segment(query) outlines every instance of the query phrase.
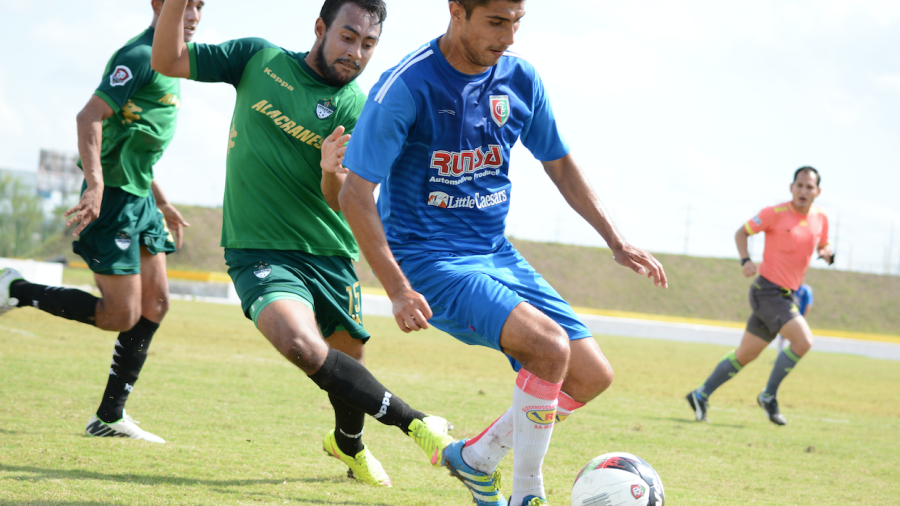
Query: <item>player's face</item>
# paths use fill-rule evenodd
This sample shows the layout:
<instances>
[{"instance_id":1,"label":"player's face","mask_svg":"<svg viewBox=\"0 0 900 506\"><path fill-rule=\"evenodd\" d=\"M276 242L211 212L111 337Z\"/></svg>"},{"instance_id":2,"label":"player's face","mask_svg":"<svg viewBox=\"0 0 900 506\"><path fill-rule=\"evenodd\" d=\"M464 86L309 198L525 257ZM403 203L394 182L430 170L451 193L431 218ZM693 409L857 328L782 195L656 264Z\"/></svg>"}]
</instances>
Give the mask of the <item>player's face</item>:
<instances>
[{"instance_id":1,"label":"player's face","mask_svg":"<svg viewBox=\"0 0 900 506\"><path fill-rule=\"evenodd\" d=\"M511 2L507 0L494 0L489 4L475 8L467 20L463 11L461 22L461 39L466 58L474 65L484 67L495 66L503 54L514 42L514 36L519 27L521 19L525 13L525 2Z\"/></svg>"},{"instance_id":2,"label":"player's face","mask_svg":"<svg viewBox=\"0 0 900 506\"><path fill-rule=\"evenodd\" d=\"M316 35L319 40L315 56L316 65L326 81L335 86L342 86L351 82L361 74L373 54L378 41L382 28L375 16L352 3L346 3L340 10L331 27L326 30L324 22L320 18L316 24Z\"/></svg>"},{"instance_id":3,"label":"player's face","mask_svg":"<svg viewBox=\"0 0 900 506\"><path fill-rule=\"evenodd\" d=\"M190 42L196 30L201 18L202 9L206 3L202 0L188 0L183 19L184 29L184 33L183 37L185 43ZM151 0L151 4L157 17L159 16L163 4L163 0Z\"/></svg>"},{"instance_id":4,"label":"player's face","mask_svg":"<svg viewBox=\"0 0 900 506\"><path fill-rule=\"evenodd\" d=\"M202 0L189 0L184 13L184 39L185 43L190 42L196 30L201 18L201 14L204 3Z\"/></svg>"},{"instance_id":5,"label":"player's face","mask_svg":"<svg viewBox=\"0 0 900 506\"><path fill-rule=\"evenodd\" d=\"M819 195L821 191L817 183L817 178L815 174L808 172L801 172L797 177L796 181L792 183L790 188L793 196L793 207L805 209L809 207Z\"/></svg>"}]
</instances>

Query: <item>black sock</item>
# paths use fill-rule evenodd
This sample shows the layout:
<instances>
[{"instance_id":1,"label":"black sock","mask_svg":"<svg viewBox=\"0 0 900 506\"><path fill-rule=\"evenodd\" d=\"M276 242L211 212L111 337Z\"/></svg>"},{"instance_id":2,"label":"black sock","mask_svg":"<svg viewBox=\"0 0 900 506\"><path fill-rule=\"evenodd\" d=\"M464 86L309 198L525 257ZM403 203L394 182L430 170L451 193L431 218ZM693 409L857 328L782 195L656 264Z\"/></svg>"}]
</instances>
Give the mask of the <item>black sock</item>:
<instances>
[{"instance_id":1,"label":"black sock","mask_svg":"<svg viewBox=\"0 0 900 506\"><path fill-rule=\"evenodd\" d=\"M366 413L363 411L349 406L332 393L329 393L329 399L334 409L335 417L335 439L338 447L344 454L352 457L363 450L362 434L363 432Z\"/></svg>"},{"instance_id":2,"label":"black sock","mask_svg":"<svg viewBox=\"0 0 900 506\"><path fill-rule=\"evenodd\" d=\"M408 434L408 428L414 419L423 419L425 414L413 409L401 399L390 392L361 364L343 353L330 348L328 355L320 370L308 377L322 389L343 401L346 405L369 414L385 425L395 425Z\"/></svg>"},{"instance_id":3,"label":"black sock","mask_svg":"<svg viewBox=\"0 0 900 506\"><path fill-rule=\"evenodd\" d=\"M81 290L35 284L22 280L16 280L10 286L10 296L19 299L18 307L33 307L56 316L88 324L95 325L95 315L98 298Z\"/></svg>"},{"instance_id":4,"label":"black sock","mask_svg":"<svg viewBox=\"0 0 900 506\"><path fill-rule=\"evenodd\" d=\"M120 420L123 416L124 405L137 380L142 367L146 359L149 346L153 336L160 325L142 317L131 330L120 333L116 342L107 385L99 408L96 416L103 422L110 423Z\"/></svg>"}]
</instances>

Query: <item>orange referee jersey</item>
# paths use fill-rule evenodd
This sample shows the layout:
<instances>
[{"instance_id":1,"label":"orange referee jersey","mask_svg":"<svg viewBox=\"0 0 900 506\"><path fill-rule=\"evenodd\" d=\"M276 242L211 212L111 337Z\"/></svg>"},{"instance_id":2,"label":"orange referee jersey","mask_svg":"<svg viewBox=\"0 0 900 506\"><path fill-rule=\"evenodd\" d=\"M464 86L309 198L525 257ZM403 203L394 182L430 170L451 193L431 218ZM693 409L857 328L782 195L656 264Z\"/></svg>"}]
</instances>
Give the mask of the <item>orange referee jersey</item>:
<instances>
[{"instance_id":1,"label":"orange referee jersey","mask_svg":"<svg viewBox=\"0 0 900 506\"><path fill-rule=\"evenodd\" d=\"M761 276L778 285L795 290L799 289L812 257L818 246L828 245L828 220L823 210L814 204L807 215L800 214L789 201L778 205L766 208L744 225L750 236L765 231L766 237L762 263L758 271Z\"/></svg>"}]
</instances>

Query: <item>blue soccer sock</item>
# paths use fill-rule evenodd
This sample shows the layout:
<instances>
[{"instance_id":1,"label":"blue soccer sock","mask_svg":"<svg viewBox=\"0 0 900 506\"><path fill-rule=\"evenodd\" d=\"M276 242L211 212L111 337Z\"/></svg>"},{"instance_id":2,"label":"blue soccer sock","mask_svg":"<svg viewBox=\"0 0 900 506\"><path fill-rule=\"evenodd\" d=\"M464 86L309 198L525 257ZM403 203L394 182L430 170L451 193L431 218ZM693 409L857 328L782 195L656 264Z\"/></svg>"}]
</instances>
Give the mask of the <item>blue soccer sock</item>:
<instances>
[{"instance_id":1,"label":"blue soccer sock","mask_svg":"<svg viewBox=\"0 0 900 506\"><path fill-rule=\"evenodd\" d=\"M743 367L736 358L734 349L722 358L706 381L695 391L705 399L706 399L719 387L727 381L734 377Z\"/></svg>"}]
</instances>

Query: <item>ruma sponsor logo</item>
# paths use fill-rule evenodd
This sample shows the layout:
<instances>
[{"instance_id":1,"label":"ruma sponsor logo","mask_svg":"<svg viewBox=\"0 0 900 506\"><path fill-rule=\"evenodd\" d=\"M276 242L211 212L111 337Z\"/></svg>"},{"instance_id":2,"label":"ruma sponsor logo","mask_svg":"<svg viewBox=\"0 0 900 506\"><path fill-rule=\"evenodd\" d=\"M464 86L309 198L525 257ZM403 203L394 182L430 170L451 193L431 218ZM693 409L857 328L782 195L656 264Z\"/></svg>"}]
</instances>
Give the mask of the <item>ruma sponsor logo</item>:
<instances>
[{"instance_id":1,"label":"ruma sponsor logo","mask_svg":"<svg viewBox=\"0 0 900 506\"><path fill-rule=\"evenodd\" d=\"M540 425L551 425L555 422L556 412L555 408L545 409L533 409L526 412L526 416L530 421Z\"/></svg>"},{"instance_id":2,"label":"ruma sponsor logo","mask_svg":"<svg viewBox=\"0 0 900 506\"><path fill-rule=\"evenodd\" d=\"M431 168L437 169L439 176L461 177L466 174L473 173L483 169L494 168L500 168L503 164L503 154L499 145L490 145L486 151L482 151L481 147L460 152L436 151L432 153Z\"/></svg>"}]
</instances>

